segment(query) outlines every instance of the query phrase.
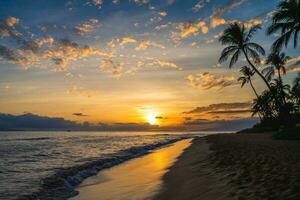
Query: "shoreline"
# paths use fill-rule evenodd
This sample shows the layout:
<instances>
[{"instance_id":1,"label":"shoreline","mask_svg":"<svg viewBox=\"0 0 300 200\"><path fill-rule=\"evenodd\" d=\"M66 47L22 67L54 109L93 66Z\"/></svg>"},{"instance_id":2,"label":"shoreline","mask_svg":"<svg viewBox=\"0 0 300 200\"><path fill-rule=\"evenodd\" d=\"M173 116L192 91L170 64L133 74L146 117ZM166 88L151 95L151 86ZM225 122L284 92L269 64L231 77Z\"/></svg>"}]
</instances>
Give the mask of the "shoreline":
<instances>
[{"instance_id":1,"label":"shoreline","mask_svg":"<svg viewBox=\"0 0 300 200\"><path fill-rule=\"evenodd\" d=\"M96 175L100 172L106 169L109 169L135 159L149 154L154 150L162 148L182 140L187 139L186 137L181 137L179 138L173 139L143 146L131 147L112 154L108 157L99 158L98 160L93 161L82 164L61 169L52 175L45 178L46 179L41 180L42 184L40 188L36 192L18 197L17 199L50 199L69 199L78 195L78 192L74 189L88 178Z\"/></svg>"},{"instance_id":2,"label":"shoreline","mask_svg":"<svg viewBox=\"0 0 300 200\"><path fill-rule=\"evenodd\" d=\"M102 171L96 175L86 179L77 187L75 189L79 194L70 199L71 200L114 200L150 199L158 192L162 183L161 178L174 163L184 150L190 146L193 139L184 139L155 150L149 154L130 160L124 163Z\"/></svg>"}]
</instances>

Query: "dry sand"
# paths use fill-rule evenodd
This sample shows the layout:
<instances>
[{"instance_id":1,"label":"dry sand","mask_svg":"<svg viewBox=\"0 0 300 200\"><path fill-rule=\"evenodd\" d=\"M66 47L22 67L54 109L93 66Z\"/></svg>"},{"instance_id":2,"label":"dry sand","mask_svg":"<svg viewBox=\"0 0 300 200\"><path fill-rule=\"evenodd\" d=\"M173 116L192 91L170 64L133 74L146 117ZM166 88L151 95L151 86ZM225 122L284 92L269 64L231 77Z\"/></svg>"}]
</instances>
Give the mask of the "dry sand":
<instances>
[{"instance_id":1,"label":"dry sand","mask_svg":"<svg viewBox=\"0 0 300 200\"><path fill-rule=\"evenodd\" d=\"M219 200L223 199L242 200L300 200L300 141L284 141L272 140L270 135L254 134L219 134L193 140L192 145L182 154L178 160L165 175L163 179L164 183L162 190L153 200Z\"/></svg>"}]
</instances>

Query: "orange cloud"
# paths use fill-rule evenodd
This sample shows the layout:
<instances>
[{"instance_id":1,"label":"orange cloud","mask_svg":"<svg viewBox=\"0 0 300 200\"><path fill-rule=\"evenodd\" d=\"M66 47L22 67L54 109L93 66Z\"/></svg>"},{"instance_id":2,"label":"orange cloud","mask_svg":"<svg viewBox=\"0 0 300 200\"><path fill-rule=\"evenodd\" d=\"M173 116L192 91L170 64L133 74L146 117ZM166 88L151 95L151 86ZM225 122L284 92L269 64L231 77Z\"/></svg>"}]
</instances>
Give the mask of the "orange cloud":
<instances>
[{"instance_id":1,"label":"orange cloud","mask_svg":"<svg viewBox=\"0 0 300 200\"><path fill-rule=\"evenodd\" d=\"M226 23L226 20L222 18L213 18L215 17L211 18L210 24L212 28L214 28L218 26L222 25Z\"/></svg>"},{"instance_id":2,"label":"orange cloud","mask_svg":"<svg viewBox=\"0 0 300 200\"><path fill-rule=\"evenodd\" d=\"M189 22L179 23L176 28L179 30L180 30L179 35L179 36L183 38L187 37L192 34L195 35L199 34L199 32L205 33L204 34L208 32L208 28L205 22L201 21L198 22L194 23L193 22Z\"/></svg>"},{"instance_id":3,"label":"orange cloud","mask_svg":"<svg viewBox=\"0 0 300 200\"><path fill-rule=\"evenodd\" d=\"M199 73L195 75L188 75L186 78L190 83L193 87L201 88L205 89L209 89L213 88L222 89L222 88L234 85L237 85L238 83L235 78L235 77L232 76L216 75L209 72L205 72L203 73Z\"/></svg>"},{"instance_id":4,"label":"orange cloud","mask_svg":"<svg viewBox=\"0 0 300 200\"><path fill-rule=\"evenodd\" d=\"M134 38L128 37L124 37L121 39L120 46L123 46L129 43L133 43L137 42Z\"/></svg>"},{"instance_id":5,"label":"orange cloud","mask_svg":"<svg viewBox=\"0 0 300 200\"><path fill-rule=\"evenodd\" d=\"M14 26L18 24L19 23L19 19L14 17L10 17L12 16L8 17L5 21L8 26Z\"/></svg>"},{"instance_id":6,"label":"orange cloud","mask_svg":"<svg viewBox=\"0 0 300 200\"><path fill-rule=\"evenodd\" d=\"M139 44L135 49L136 51L145 50L149 47L151 46L163 49L166 48L162 45L154 42L152 42L148 40L144 41L143 41L139 43Z\"/></svg>"}]
</instances>

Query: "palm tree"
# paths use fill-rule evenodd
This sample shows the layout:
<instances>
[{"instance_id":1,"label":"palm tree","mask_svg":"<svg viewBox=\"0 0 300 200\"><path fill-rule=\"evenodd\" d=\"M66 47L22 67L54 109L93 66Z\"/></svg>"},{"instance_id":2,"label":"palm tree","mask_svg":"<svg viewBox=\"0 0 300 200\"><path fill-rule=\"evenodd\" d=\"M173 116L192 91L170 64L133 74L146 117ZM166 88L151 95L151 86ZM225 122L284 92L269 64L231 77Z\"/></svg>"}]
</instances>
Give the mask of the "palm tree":
<instances>
[{"instance_id":1,"label":"palm tree","mask_svg":"<svg viewBox=\"0 0 300 200\"><path fill-rule=\"evenodd\" d=\"M250 41L253 36L261 27L260 25L256 25L251 28L248 32L244 25L237 22L230 24L228 28L224 30L222 36L218 40L224 45L228 45L223 50L219 59L219 63L226 61L230 57L229 69L236 63L242 53L251 67L262 79L270 90L271 90L270 84L259 70L253 64L250 59L254 59L255 63L260 63L260 54L265 55L264 49L258 44Z\"/></svg>"},{"instance_id":2,"label":"palm tree","mask_svg":"<svg viewBox=\"0 0 300 200\"><path fill-rule=\"evenodd\" d=\"M293 86L291 90L291 98L295 106L295 108L296 112L300 113L300 72L299 72L296 78L295 78Z\"/></svg>"},{"instance_id":3,"label":"palm tree","mask_svg":"<svg viewBox=\"0 0 300 200\"><path fill-rule=\"evenodd\" d=\"M284 0L278 4L278 10L273 14L272 21L272 25L267 29L267 33L268 35L281 31L281 36L274 42L272 46L273 50L278 51L282 48L283 45L287 46L288 42L290 41L291 37L295 37L293 39L294 49L297 45L298 41L298 34L300 30L300 0Z\"/></svg>"},{"instance_id":4,"label":"palm tree","mask_svg":"<svg viewBox=\"0 0 300 200\"><path fill-rule=\"evenodd\" d=\"M274 108L274 104L272 100L272 96L273 96L269 90L266 90L257 98L253 100L252 115L253 116L257 114L260 116L262 116L263 121L270 120L276 118L277 114L275 109Z\"/></svg>"},{"instance_id":5,"label":"palm tree","mask_svg":"<svg viewBox=\"0 0 300 200\"><path fill-rule=\"evenodd\" d=\"M288 104L287 106L286 96L283 89L284 87L281 75L286 73L285 65L288 60L290 57L285 55L285 53L279 53L278 51L274 52L274 51L267 57L266 64L270 64L270 66L266 67L262 72L267 75L266 76L267 80L269 80L270 81L275 74L275 71L277 71L278 79L278 81L276 80L273 81L278 82L278 87L281 87L281 90L279 90L280 98L276 100L282 99L281 100L282 102L282 106L286 107L287 108Z\"/></svg>"},{"instance_id":6,"label":"palm tree","mask_svg":"<svg viewBox=\"0 0 300 200\"><path fill-rule=\"evenodd\" d=\"M277 74L280 81L282 82L282 78L281 75L286 73L285 65L288 60L290 57L285 55L285 53L280 53L276 51L277 52L272 52L268 57L266 61L266 64L271 64L262 71L265 75L266 73L266 77L270 82L271 78L275 75L275 70L277 70Z\"/></svg>"},{"instance_id":7,"label":"palm tree","mask_svg":"<svg viewBox=\"0 0 300 200\"><path fill-rule=\"evenodd\" d=\"M240 72L244 75L240 77L239 76L238 81L241 82L241 87L242 87L247 83L249 83L257 98L259 97L259 96L254 87L252 81L252 76L254 75L254 71L249 68L250 67L244 66L240 69Z\"/></svg>"}]
</instances>

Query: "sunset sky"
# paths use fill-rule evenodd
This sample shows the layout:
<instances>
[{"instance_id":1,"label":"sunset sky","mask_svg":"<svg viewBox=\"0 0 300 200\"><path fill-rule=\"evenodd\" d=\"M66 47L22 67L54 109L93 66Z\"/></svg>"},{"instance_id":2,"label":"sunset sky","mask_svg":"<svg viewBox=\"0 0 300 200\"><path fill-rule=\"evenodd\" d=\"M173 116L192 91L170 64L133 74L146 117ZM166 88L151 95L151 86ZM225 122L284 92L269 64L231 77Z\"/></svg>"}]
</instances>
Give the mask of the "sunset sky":
<instances>
[{"instance_id":1,"label":"sunset sky","mask_svg":"<svg viewBox=\"0 0 300 200\"><path fill-rule=\"evenodd\" d=\"M237 80L239 73L239 67L243 65L243 57L233 69L228 69L227 63L218 64L218 59L222 48L217 39L228 23L236 21L244 22L247 27L262 23L263 29L253 39L258 42L268 51L277 35L265 36L265 28L270 22L270 17L278 2L274 0L263 1L259 0L62 0L1 0L0 5L0 112L12 114L32 113L45 116L58 117L81 122L86 121L94 123L151 123L163 126L186 124L193 124L226 120L233 120L250 117L250 103L255 95L247 84L242 90ZM284 81L291 82L299 67L292 65L289 69ZM287 55L299 60L299 49L285 48ZM254 84L260 92L265 88L261 80L255 76Z\"/></svg>"}]
</instances>

